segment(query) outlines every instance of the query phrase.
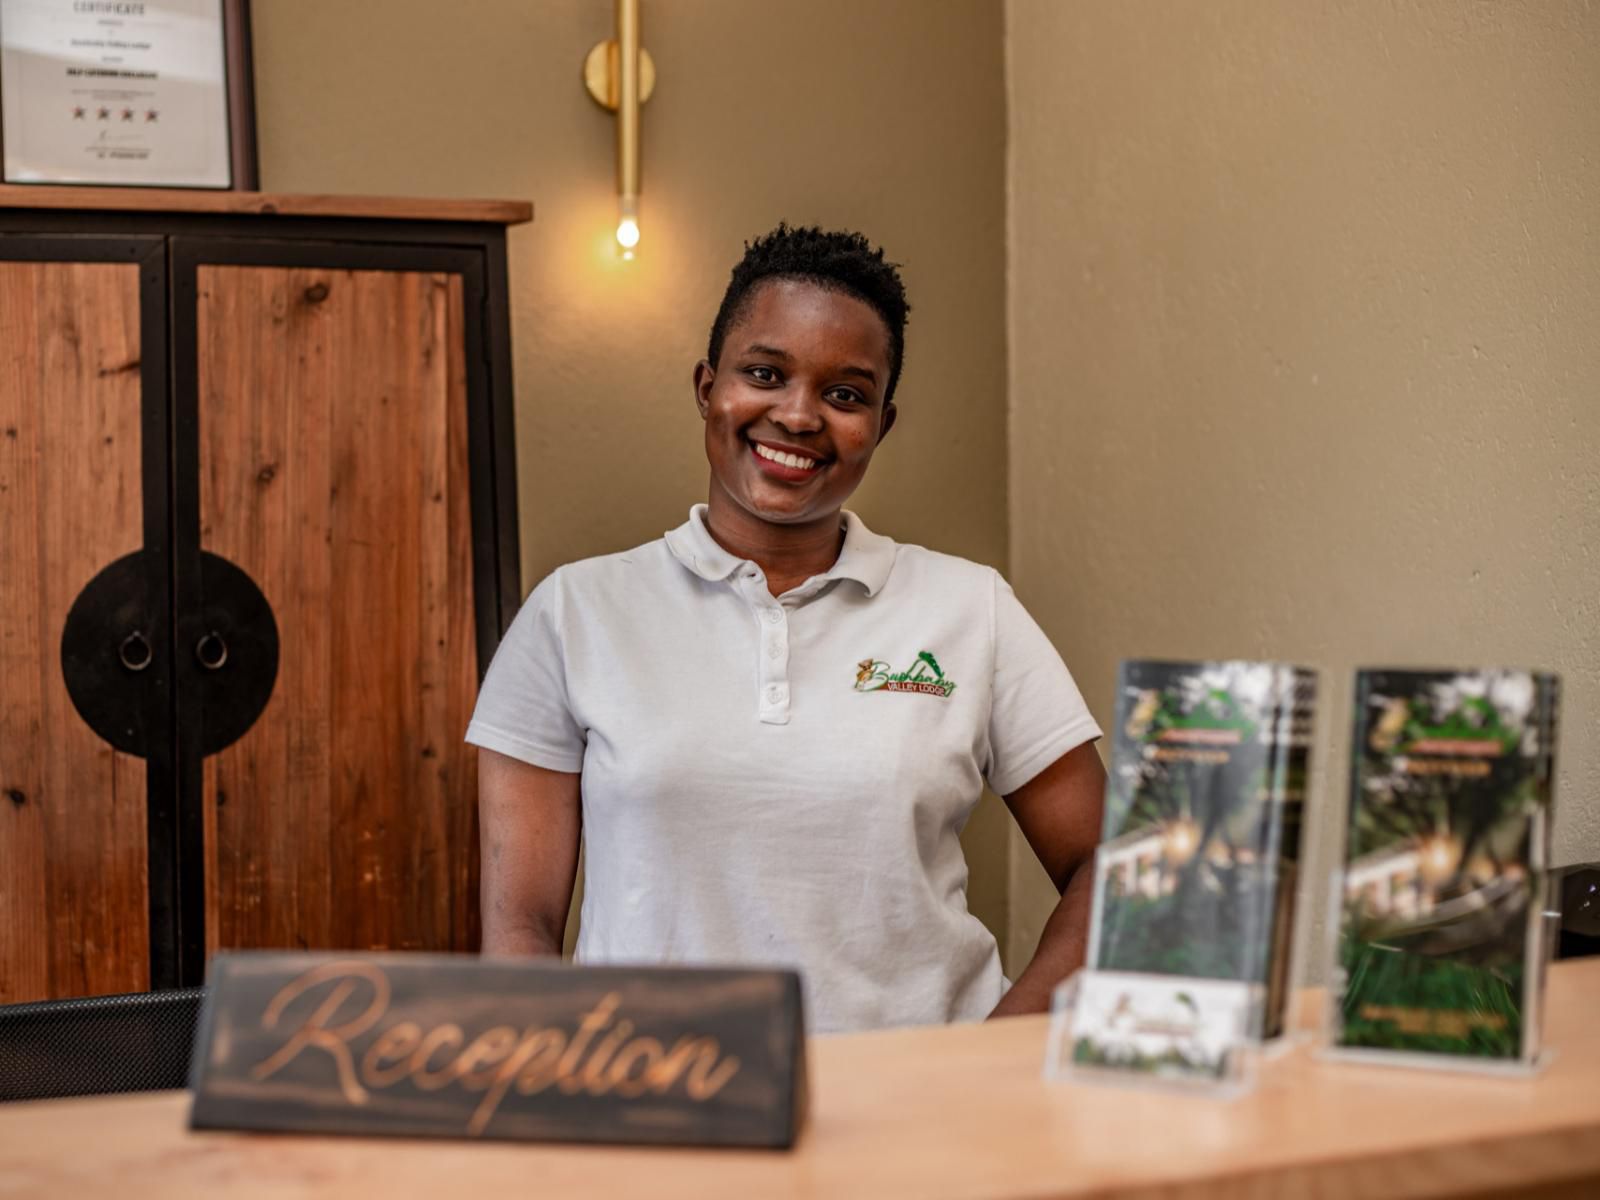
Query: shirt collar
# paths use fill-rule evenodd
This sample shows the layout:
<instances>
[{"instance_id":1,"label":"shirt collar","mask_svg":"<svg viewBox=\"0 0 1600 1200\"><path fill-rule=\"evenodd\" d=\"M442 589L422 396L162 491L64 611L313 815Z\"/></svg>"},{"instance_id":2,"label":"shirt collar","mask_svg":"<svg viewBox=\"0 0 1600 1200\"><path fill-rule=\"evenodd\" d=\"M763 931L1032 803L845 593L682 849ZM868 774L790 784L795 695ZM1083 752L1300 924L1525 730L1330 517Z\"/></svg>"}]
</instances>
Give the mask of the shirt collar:
<instances>
[{"instance_id":1,"label":"shirt collar","mask_svg":"<svg viewBox=\"0 0 1600 1200\"><path fill-rule=\"evenodd\" d=\"M892 539L872 532L856 514L844 510L845 539L837 561L820 579L851 579L861 584L869 597L876 595L886 582L893 567L896 547ZM677 560L699 577L714 582L725 581L747 562L721 547L710 534L705 523L707 505L702 503L692 506L687 522L664 535L668 548Z\"/></svg>"}]
</instances>

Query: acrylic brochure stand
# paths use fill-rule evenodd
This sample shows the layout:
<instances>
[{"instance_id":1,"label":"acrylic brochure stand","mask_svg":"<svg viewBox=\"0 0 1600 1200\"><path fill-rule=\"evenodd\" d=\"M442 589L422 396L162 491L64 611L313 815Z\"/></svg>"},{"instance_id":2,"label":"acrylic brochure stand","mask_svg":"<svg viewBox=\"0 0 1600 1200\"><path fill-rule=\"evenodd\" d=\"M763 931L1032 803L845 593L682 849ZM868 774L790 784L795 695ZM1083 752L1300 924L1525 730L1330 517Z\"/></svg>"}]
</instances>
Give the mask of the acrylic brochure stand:
<instances>
[{"instance_id":1,"label":"acrylic brochure stand","mask_svg":"<svg viewBox=\"0 0 1600 1200\"><path fill-rule=\"evenodd\" d=\"M1329 897L1328 978L1332 984L1323 1054L1365 1062L1526 1076L1543 1066L1542 1017L1546 973L1554 932L1547 866L1560 680L1549 674L1512 669L1387 669L1362 670L1356 677L1349 801Z\"/></svg>"},{"instance_id":2,"label":"acrylic brochure stand","mask_svg":"<svg viewBox=\"0 0 1600 1200\"><path fill-rule=\"evenodd\" d=\"M1315 687L1312 673L1282 664L1233 661L1194 663L1133 660L1122 664L1101 843L1097 849L1087 966L1057 991L1046 1073L1053 1078L1075 1077L1234 1095L1250 1086L1266 1037L1281 1046L1287 1008L1290 948Z\"/></svg>"}]
</instances>

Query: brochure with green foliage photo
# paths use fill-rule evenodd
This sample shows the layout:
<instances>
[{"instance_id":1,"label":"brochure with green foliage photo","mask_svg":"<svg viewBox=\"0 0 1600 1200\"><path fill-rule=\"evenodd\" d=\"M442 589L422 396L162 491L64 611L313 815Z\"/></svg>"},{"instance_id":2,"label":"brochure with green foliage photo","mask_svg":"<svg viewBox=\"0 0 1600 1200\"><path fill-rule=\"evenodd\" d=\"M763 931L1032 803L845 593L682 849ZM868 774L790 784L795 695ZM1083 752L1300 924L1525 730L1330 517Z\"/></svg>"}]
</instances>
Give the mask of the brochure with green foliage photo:
<instances>
[{"instance_id":1,"label":"brochure with green foliage photo","mask_svg":"<svg viewBox=\"0 0 1600 1200\"><path fill-rule=\"evenodd\" d=\"M1341 864L1336 978L1342 981L1342 1000L1334 1014L1333 1045L1383 1054L1401 1052L1530 1063L1538 1054L1538 1012L1550 939L1542 916L1560 682L1555 676L1516 670L1364 670L1357 674L1349 809Z\"/></svg>"},{"instance_id":2,"label":"brochure with green foliage photo","mask_svg":"<svg viewBox=\"0 0 1600 1200\"><path fill-rule=\"evenodd\" d=\"M1250 1036L1272 1037L1282 1032L1316 685L1314 672L1281 664L1237 661L1195 662L1126 661L1121 667L1102 842L1097 853L1095 901L1088 966L1097 970L1252 984L1238 994L1259 997L1262 1011L1247 1025Z\"/></svg>"}]
</instances>

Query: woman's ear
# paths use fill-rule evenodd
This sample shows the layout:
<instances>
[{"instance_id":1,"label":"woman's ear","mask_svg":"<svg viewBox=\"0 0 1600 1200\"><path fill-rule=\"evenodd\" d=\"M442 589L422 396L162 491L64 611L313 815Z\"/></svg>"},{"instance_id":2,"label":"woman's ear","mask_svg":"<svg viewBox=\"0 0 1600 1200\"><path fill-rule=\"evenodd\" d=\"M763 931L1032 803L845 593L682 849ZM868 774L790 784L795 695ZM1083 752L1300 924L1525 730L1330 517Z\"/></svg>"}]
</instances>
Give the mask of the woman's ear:
<instances>
[{"instance_id":1,"label":"woman's ear","mask_svg":"<svg viewBox=\"0 0 1600 1200\"><path fill-rule=\"evenodd\" d=\"M696 406L702 421L706 418L709 409L711 389L715 379L715 370L708 360L702 359L695 365L693 379Z\"/></svg>"},{"instance_id":2,"label":"woman's ear","mask_svg":"<svg viewBox=\"0 0 1600 1200\"><path fill-rule=\"evenodd\" d=\"M898 411L894 404L891 400L884 407L881 425L877 440L877 445L881 443L888 435L895 423Z\"/></svg>"}]
</instances>

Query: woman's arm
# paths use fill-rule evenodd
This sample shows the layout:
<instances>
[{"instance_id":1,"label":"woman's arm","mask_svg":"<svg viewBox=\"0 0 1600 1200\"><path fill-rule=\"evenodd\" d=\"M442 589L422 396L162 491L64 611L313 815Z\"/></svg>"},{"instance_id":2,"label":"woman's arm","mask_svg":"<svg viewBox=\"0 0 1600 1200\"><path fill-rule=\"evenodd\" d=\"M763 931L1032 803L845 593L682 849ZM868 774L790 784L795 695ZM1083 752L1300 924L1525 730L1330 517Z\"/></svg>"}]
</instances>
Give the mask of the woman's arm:
<instances>
[{"instance_id":1,"label":"woman's arm","mask_svg":"<svg viewBox=\"0 0 1600 1200\"><path fill-rule=\"evenodd\" d=\"M490 957L560 955L575 879L581 828L580 775L543 769L488 749L480 749L478 762L481 841L481 877L482 953Z\"/></svg>"},{"instance_id":2,"label":"woman's arm","mask_svg":"<svg viewBox=\"0 0 1600 1200\"><path fill-rule=\"evenodd\" d=\"M1068 752L1005 799L1029 844L1060 893L1060 899L1045 926L1033 958L990 1016L1046 1012L1053 987L1084 962L1086 950L1093 876L1093 855L1100 836L1106 775L1093 743L1085 743Z\"/></svg>"}]
</instances>

